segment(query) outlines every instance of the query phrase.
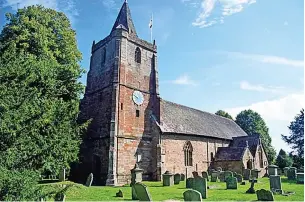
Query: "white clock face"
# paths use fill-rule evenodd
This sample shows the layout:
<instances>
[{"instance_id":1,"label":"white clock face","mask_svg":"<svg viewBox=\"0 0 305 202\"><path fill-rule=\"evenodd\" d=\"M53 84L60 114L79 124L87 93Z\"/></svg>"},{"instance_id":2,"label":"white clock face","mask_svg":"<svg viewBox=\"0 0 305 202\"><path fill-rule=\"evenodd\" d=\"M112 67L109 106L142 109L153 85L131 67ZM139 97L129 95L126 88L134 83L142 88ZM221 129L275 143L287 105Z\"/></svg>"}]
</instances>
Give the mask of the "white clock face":
<instances>
[{"instance_id":1,"label":"white clock face","mask_svg":"<svg viewBox=\"0 0 305 202\"><path fill-rule=\"evenodd\" d=\"M144 97L142 93L138 91L134 91L133 94L132 98L135 104L140 105L144 102Z\"/></svg>"}]
</instances>

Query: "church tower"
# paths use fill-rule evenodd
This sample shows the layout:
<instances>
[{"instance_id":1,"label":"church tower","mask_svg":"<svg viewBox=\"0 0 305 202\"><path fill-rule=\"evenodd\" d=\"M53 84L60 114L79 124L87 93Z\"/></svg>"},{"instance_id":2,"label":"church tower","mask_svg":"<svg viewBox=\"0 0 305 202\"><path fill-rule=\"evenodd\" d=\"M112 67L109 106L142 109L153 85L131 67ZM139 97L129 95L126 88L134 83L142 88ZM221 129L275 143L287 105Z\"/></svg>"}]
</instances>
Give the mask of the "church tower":
<instances>
[{"instance_id":1,"label":"church tower","mask_svg":"<svg viewBox=\"0 0 305 202\"><path fill-rule=\"evenodd\" d=\"M84 97L81 102L79 120L84 121L91 120L84 140L81 148L79 172L77 175L82 176L83 181L89 173L93 173L94 177L94 184L120 185L130 183L130 171L137 162L139 167L144 170L143 179L155 180L157 175L157 145L159 141L159 137L152 129L153 120L160 120L160 102L158 92L157 51L157 46L139 38L132 20L130 10L127 2L125 0L109 35L97 43L93 42L90 65L90 69L88 73L87 84Z\"/></svg>"}]
</instances>

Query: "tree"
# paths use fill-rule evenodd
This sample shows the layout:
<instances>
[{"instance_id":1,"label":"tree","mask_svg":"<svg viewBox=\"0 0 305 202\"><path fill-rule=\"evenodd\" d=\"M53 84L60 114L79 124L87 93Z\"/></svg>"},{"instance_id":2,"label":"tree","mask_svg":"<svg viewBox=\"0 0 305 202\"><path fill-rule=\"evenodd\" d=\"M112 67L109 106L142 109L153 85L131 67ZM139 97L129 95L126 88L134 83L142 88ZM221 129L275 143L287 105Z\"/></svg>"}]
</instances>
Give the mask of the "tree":
<instances>
[{"instance_id":1,"label":"tree","mask_svg":"<svg viewBox=\"0 0 305 202\"><path fill-rule=\"evenodd\" d=\"M259 135L262 141L262 144L266 153L268 160L269 163L272 163L274 161L276 154L275 150L271 144L271 138L269 134L269 130L265 122L258 113L253 111L249 109L250 110L245 110L239 113L236 118L235 122L249 135Z\"/></svg>"},{"instance_id":2,"label":"tree","mask_svg":"<svg viewBox=\"0 0 305 202\"><path fill-rule=\"evenodd\" d=\"M282 135L282 138L289 146L290 144L293 150L291 154L291 155L293 158L297 167L299 167L303 166L304 162L304 109L301 109L300 114L297 114L294 119L290 124L288 127L290 131L290 135L288 136Z\"/></svg>"},{"instance_id":3,"label":"tree","mask_svg":"<svg viewBox=\"0 0 305 202\"><path fill-rule=\"evenodd\" d=\"M81 54L78 50L74 32L67 17L62 13L39 6L31 6L20 10L15 14L7 14L8 25L6 24L0 35L0 164L9 170L20 170L51 171L57 174L61 168L69 168L69 164L77 160L82 131L86 127L77 123L80 95L83 91L83 86L78 80L83 72L80 66Z\"/></svg>"},{"instance_id":4,"label":"tree","mask_svg":"<svg viewBox=\"0 0 305 202\"><path fill-rule=\"evenodd\" d=\"M222 110L218 110L215 114L229 119L233 120L232 116L228 113Z\"/></svg>"},{"instance_id":5,"label":"tree","mask_svg":"<svg viewBox=\"0 0 305 202\"><path fill-rule=\"evenodd\" d=\"M284 167L289 167L291 166L293 162L292 160L286 153L282 148L279 152L279 153L276 159L276 165L281 169L286 168Z\"/></svg>"}]
</instances>

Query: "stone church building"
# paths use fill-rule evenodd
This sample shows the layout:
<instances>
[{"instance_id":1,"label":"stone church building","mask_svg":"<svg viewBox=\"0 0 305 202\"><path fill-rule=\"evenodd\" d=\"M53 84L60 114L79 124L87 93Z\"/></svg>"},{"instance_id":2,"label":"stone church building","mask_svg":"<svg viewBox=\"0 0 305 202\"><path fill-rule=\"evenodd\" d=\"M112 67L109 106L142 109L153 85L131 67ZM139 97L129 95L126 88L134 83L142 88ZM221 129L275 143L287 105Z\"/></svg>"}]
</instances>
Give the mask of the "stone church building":
<instances>
[{"instance_id":1,"label":"stone church building","mask_svg":"<svg viewBox=\"0 0 305 202\"><path fill-rule=\"evenodd\" d=\"M89 173L94 173L94 184L120 185L130 183L130 171L136 163L144 170L143 180L161 180L162 174L167 170L173 173L183 173L191 176L192 171L205 171L210 168L221 166L225 170L232 170L240 173L247 168L251 169L258 168L264 174L267 161L265 153L258 136L249 136L233 121L216 115L164 100L159 96L157 47L155 42L151 43L139 38L132 20L128 4L125 0L111 31L110 34L102 40L92 45L92 52L85 93L80 105L81 112L79 116L80 121L91 120L86 136L81 147L80 163L74 170L74 175L84 181Z\"/></svg>"}]
</instances>

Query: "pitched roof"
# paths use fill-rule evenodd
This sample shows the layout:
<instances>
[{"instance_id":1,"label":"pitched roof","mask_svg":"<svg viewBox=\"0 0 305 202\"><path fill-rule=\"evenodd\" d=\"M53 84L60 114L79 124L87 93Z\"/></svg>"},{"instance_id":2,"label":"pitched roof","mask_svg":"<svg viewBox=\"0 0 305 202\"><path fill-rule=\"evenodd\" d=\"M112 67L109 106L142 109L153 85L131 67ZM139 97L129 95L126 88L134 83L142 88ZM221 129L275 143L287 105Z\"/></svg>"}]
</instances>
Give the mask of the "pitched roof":
<instances>
[{"instance_id":1,"label":"pitched roof","mask_svg":"<svg viewBox=\"0 0 305 202\"><path fill-rule=\"evenodd\" d=\"M122 6L120 11L114 24L111 32L115 30L121 28L119 29L124 29L130 33L128 34L133 34L137 36L137 35L134 24L133 23L130 10L127 2L125 1Z\"/></svg>"},{"instance_id":2,"label":"pitched roof","mask_svg":"<svg viewBox=\"0 0 305 202\"><path fill-rule=\"evenodd\" d=\"M195 109L174 103L160 99L160 108L161 118L159 126L162 132L169 133L187 134L205 136L218 138L225 139L232 139L232 137L247 136L247 134L232 120L213 114Z\"/></svg>"},{"instance_id":3,"label":"pitched roof","mask_svg":"<svg viewBox=\"0 0 305 202\"><path fill-rule=\"evenodd\" d=\"M250 151L253 156L255 156L257 147L260 143L260 139L259 135L250 135L252 136L240 137L234 137L232 142L230 143L230 147L246 147L246 141L248 141L248 146Z\"/></svg>"},{"instance_id":4,"label":"pitched roof","mask_svg":"<svg viewBox=\"0 0 305 202\"><path fill-rule=\"evenodd\" d=\"M246 147L219 147L215 156L215 161L229 161L229 160L233 161L238 160L242 160L244 154L246 149Z\"/></svg>"}]
</instances>

